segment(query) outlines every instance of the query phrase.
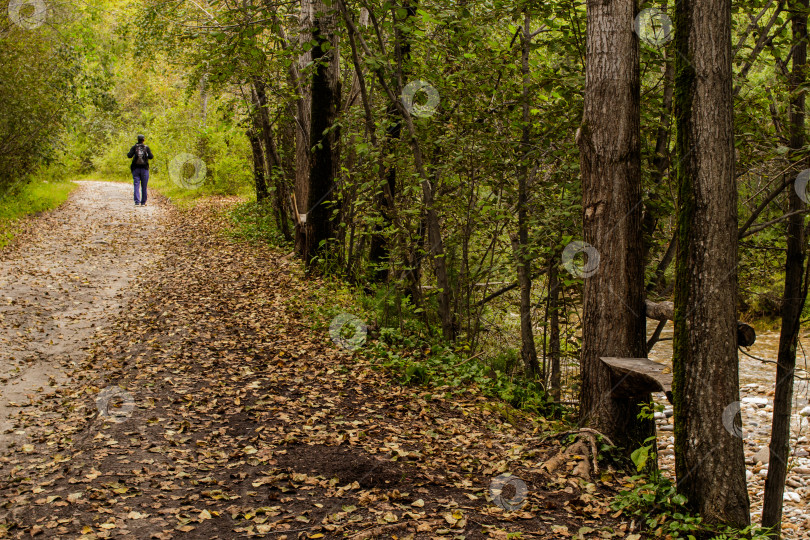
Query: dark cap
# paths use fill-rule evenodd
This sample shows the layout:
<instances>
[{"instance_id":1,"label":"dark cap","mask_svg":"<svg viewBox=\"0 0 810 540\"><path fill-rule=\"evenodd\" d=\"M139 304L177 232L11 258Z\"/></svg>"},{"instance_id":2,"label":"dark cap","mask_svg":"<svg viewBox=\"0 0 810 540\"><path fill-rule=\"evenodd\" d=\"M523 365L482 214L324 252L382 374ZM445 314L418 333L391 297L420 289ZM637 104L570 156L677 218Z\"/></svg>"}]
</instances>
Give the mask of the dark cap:
<instances>
[{"instance_id":1,"label":"dark cap","mask_svg":"<svg viewBox=\"0 0 810 540\"><path fill-rule=\"evenodd\" d=\"M145 136L140 134L138 136L137 134L137 139L140 143L141 142L145 140Z\"/></svg>"}]
</instances>

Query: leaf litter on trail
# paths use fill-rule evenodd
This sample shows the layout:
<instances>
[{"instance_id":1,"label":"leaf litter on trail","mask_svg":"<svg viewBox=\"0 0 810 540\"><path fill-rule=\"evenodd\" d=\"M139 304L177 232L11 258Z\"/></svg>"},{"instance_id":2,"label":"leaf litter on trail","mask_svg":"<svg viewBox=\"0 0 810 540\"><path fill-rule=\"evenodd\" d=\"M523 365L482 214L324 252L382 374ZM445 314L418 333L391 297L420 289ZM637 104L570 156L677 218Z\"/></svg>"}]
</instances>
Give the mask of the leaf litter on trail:
<instances>
[{"instance_id":1,"label":"leaf litter on trail","mask_svg":"<svg viewBox=\"0 0 810 540\"><path fill-rule=\"evenodd\" d=\"M505 421L474 390L448 399L431 395L418 387L401 387L358 355L334 347L301 312L301 302L327 302L327 286L316 278L304 278L299 267L269 247L235 241L223 233L232 199L207 199L188 212L169 209L169 234L160 240L165 256L145 270L142 289L114 325L102 333L72 375L77 383L59 390L56 398L19 412L19 426L36 431L34 451L9 454L0 460L0 521L12 538L48 530L48 537L211 538L271 537L276 538L499 538L502 533L522 533L522 538L560 538L563 528L596 538L599 531L633 532L608 514L612 483L587 484L569 473L573 465L548 475L539 466L558 449L537 442L538 423ZM99 390L112 384L127 390L135 405L120 422L100 417L94 402ZM517 509L498 507L490 489L493 478L507 470L528 487Z\"/></svg>"}]
</instances>

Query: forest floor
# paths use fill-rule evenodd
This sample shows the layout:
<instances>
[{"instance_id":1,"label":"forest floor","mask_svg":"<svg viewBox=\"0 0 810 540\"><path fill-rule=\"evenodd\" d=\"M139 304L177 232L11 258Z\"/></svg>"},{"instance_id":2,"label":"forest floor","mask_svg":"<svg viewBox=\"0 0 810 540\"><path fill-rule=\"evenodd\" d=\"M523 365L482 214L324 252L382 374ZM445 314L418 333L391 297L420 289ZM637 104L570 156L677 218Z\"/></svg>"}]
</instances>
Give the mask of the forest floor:
<instances>
[{"instance_id":1,"label":"forest floor","mask_svg":"<svg viewBox=\"0 0 810 540\"><path fill-rule=\"evenodd\" d=\"M237 241L227 234L227 209L235 200L207 199L184 211L154 197L146 208L133 208L128 184L86 182L59 209L29 221L25 231L0 257L0 337L4 371L0 380L0 442L0 536L62 538L511 538L640 538L630 530L630 519L609 510L610 501L628 480L605 469L592 484L572 475L575 459L551 476L538 467L558 449L555 438L542 442L543 420L502 414L503 404L495 406L473 389L449 399L420 387L400 386L361 355L336 347L326 332L313 330L311 304L329 301L325 283L303 277L300 266L270 247ZM507 472L512 474L498 499L498 476Z\"/></svg>"}]
</instances>

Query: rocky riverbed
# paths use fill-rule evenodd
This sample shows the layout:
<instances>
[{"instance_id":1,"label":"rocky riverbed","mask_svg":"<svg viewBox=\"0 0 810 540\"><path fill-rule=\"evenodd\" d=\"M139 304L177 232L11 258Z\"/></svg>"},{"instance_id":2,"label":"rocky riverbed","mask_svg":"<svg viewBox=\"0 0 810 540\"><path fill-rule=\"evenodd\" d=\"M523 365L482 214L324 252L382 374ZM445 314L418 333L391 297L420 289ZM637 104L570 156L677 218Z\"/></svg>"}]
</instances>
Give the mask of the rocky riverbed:
<instances>
[{"instance_id":1,"label":"rocky riverbed","mask_svg":"<svg viewBox=\"0 0 810 540\"><path fill-rule=\"evenodd\" d=\"M740 407L743 423L743 434L746 462L746 473L751 504L752 523L760 523L765 481L768 469L769 445L773 410L776 360L779 332L770 331L759 334L756 342L747 352L759 360L740 354ZM783 531L786 538L810 538L810 384L807 360L800 346L797 361L798 368L794 388L794 399L791 426L791 454L784 498ZM664 473L674 477L674 445L672 408L662 394L655 399L665 407L663 413L656 413L658 428L658 441L660 452L659 464ZM671 323L662 335L666 340L656 344L649 356L653 360L670 364L672 355L671 342L672 331ZM810 334L804 334L802 344L810 343Z\"/></svg>"}]
</instances>

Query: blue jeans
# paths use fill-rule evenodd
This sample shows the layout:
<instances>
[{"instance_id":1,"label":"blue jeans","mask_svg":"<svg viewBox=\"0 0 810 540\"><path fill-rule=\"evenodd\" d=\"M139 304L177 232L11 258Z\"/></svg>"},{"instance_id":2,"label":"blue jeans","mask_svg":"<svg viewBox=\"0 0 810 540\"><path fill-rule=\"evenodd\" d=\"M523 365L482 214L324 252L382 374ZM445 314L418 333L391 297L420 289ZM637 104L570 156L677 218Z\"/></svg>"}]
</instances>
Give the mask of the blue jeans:
<instances>
[{"instance_id":1,"label":"blue jeans","mask_svg":"<svg viewBox=\"0 0 810 540\"><path fill-rule=\"evenodd\" d=\"M135 204L145 204L147 200L147 185L149 177L149 170L142 168L134 168L132 172L134 183L134 200Z\"/></svg>"}]
</instances>

